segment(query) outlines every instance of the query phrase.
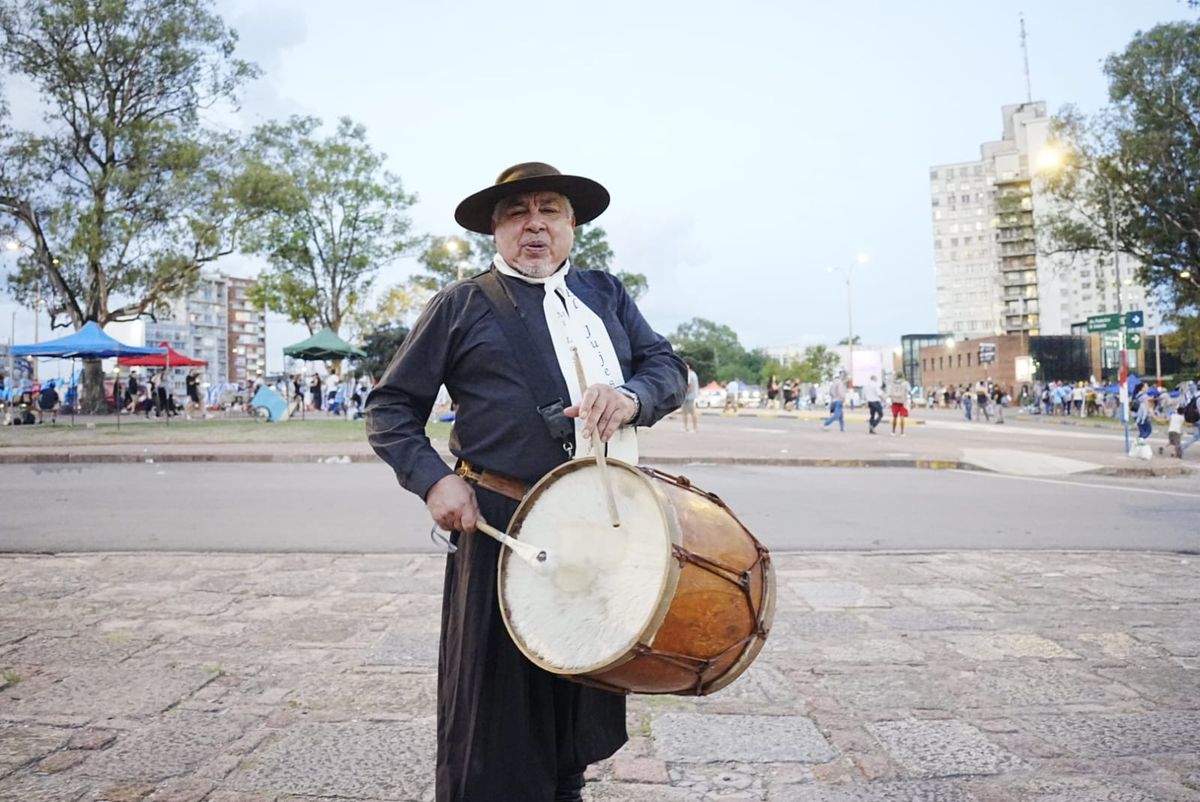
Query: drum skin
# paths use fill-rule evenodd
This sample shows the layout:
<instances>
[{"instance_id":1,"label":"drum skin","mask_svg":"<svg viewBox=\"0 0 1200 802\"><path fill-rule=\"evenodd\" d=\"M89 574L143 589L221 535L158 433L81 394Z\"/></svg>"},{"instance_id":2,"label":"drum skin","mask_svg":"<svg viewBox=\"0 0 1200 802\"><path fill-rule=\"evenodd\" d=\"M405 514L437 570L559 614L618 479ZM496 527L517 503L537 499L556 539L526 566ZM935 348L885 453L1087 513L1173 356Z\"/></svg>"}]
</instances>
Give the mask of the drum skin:
<instances>
[{"instance_id":1,"label":"drum skin","mask_svg":"<svg viewBox=\"0 0 1200 802\"><path fill-rule=\"evenodd\" d=\"M769 553L718 498L695 487L686 479L650 469L638 469L610 459L610 469L636 471L652 484L671 531L674 558L669 561L669 573L658 608L637 642L606 665L578 674L561 671L528 652L509 625L517 646L536 664L574 680L613 691L652 694L704 695L725 687L746 670L763 646L773 619L775 584ZM511 522L509 534L519 538L520 523L538 497L538 489L562 472L577 469L580 464L593 465L592 461L576 461L552 470L527 496ZM500 593L502 610L504 570L508 549L501 554Z\"/></svg>"}]
</instances>

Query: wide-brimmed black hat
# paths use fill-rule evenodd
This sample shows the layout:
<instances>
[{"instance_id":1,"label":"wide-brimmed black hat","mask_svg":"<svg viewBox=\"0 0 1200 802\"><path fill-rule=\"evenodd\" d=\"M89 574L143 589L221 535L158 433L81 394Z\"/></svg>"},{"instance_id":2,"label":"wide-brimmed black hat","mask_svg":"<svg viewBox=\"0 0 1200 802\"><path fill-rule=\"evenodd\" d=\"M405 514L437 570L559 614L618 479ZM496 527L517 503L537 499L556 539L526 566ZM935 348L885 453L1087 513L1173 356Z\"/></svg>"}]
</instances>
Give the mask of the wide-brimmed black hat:
<instances>
[{"instance_id":1,"label":"wide-brimmed black hat","mask_svg":"<svg viewBox=\"0 0 1200 802\"><path fill-rule=\"evenodd\" d=\"M551 165L538 162L516 164L502 171L492 186L471 195L460 203L455 212L455 219L465 229L484 234L492 234L492 216L496 203L508 196L532 192L547 191L558 192L570 200L577 225L588 223L604 212L610 201L609 193L600 183L584 177L563 174Z\"/></svg>"}]
</instances>

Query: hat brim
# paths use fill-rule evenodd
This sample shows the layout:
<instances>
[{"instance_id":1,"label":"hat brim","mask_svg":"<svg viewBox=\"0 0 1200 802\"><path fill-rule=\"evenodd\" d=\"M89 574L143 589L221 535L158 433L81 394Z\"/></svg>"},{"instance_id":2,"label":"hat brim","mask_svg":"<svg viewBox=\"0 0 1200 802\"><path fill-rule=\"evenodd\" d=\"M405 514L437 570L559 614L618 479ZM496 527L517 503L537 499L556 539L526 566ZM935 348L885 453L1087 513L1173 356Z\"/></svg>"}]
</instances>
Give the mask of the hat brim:
<instances>
[{"instance_id":1,"label":"hat brim","mask_svg":"<svg viewBox=\"0 0 1200 802\"><path fill-rule=\"evenodd\" d=\"M610 204L610 194L600 183L584 177L569 175L546 175L514 180L489 187L466 198L456 208L455 219L463 228L477 233L492 234L492 214L497 202L508 196L543 191L558 192L569 199L573 208L576 226L586 224L600 216Z\"/></svg>"}]
</instances>

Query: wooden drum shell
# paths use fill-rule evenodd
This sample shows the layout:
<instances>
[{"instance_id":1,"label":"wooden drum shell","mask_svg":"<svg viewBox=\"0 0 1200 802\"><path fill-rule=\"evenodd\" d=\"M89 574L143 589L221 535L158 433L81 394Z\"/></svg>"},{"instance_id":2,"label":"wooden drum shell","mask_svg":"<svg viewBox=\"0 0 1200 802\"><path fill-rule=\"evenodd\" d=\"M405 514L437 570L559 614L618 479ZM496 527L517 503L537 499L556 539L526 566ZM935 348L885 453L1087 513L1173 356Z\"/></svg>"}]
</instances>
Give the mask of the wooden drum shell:
<instances>
[{"instance_id":1,"label":"wooden drum shell","mask_svg":"<svg viewBox=\"0 0 1200 802\"><path fill-rule=\"evenodd\" d=\"M527 651L505 615L505 621L518 647L537 665L574 680L613 691L653 694L705 695L725 687L747 669L762 647L773 619L775 584L769 553L718 498L693 486L688 479L653 470L636 468L610 459L610 469L636 472L654 489L673 548L657 609L634 643L605 663L579 672L563 671ZM559 466L537 484L514 515L508 533L519 538L521 522L539 496L538 490L565 472L595 464L589 461L576 461ZM504 563L508 556L505 549L500 559L500 595L503 610Z\"/></svg>"}]
</instances>

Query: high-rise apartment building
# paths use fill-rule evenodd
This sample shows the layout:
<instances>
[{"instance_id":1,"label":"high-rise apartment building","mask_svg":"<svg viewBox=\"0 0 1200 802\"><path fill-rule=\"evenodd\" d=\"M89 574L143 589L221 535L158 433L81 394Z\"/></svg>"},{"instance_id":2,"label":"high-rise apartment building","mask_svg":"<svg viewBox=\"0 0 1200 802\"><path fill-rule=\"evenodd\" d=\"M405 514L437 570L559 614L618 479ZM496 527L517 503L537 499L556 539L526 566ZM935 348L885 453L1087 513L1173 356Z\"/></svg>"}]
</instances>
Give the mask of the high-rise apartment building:
<instances>
[{"instance_id":1,"label":"high-rise apartment building","mask_svg":"<svg viewBox=\"0 0 1200 802\"><path fill-rule=\"evenodd\" d=\"M261 378L266 369L266 342L265 338L266 318L265 313L252 308L245 295L253 281L248 279L228 277L227 309L228 313L228 349L229 381L252 387L255 380Z\"/></svg>"},{"instance_id":2,"label":"high-rise apartment building","mask_svg":"<svg viewBox=\"0 0 1200 802\"><path fill-rule=\"evenodd\" d=\"M1090 315L1117 312L1117 278L1111 255L1049 256L1038 252L1038 223L1057 210L1055 201L1044 192L1044 177L1038 171L1050 168L1049 149L1050 121L1043 101L1003 106L1003 130L1001 140L982 143L980 160L932 166L930 174L938 330L962 338L976 338L998 334L1067 335ZM1158 311L1146 305L1146 292L1132 280L1136 264L1122 257L1120 290L1123 311L1142 308L1153 323Z\"/></svg>"},{"instance_id":3,"label":"high-rise apartment building","mask_svg":"<svg viewBox=\"0 0 1200 802\"><path fill-rule=\"evenodd\" d=\"M185 355L206 361L207 367L197 368L204 384L238 383L249 387L266 370L265 313L252 309L246 299L246 291L253 281L217 273L203 273L193 291L171 303L167 312L154 319L144 318L132 322L110 324L109 331L124 341L152 346L164 342ZM179 397L183 396L186 371L171 371L171 390Z\"/></svg>"}]
</instances>

